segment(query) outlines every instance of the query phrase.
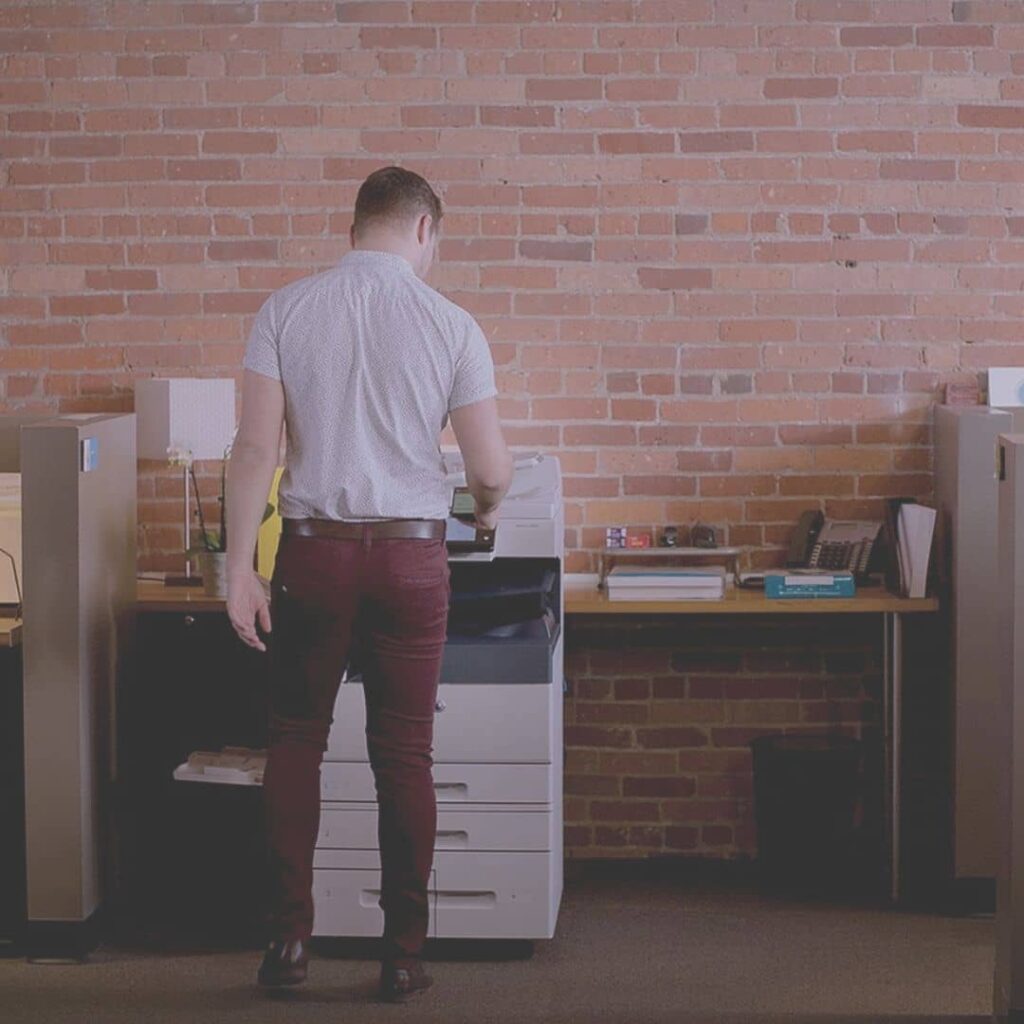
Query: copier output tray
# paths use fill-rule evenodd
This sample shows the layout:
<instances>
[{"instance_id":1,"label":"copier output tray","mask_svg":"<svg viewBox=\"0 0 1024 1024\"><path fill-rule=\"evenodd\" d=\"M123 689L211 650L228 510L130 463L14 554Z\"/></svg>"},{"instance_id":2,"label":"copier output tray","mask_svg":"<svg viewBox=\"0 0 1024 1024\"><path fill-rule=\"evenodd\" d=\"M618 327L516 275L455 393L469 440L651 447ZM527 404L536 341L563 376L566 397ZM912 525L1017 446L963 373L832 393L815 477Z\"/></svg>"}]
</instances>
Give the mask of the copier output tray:
<instances>
[{"instance_id":1,"label":"copier output tray","mask_svg":"<svg viewBox=\"0 0 1024 1024\"><path fill-rule=\"evenodd\" d=\"M557 619L559 608L559 570L557 561L546 559L496 559L492 562L455 564L451 566L451 594L448 625L449 635L481 634L498 627L535 620L551 612Z\"/></svg>"},{"instance_id":2,"label":"copier output tray","mask_svg":"<svg viewBox=\"0 0 1024 1024\"><path fill-rule=\"evenodd\" d=\"M440 676L441 683L540 684L551 683L553 676L553 657L560 635L558 562L547 559L498 559L490 563L465 564L452 567L452 590L447 639Z\"/></svg>"}]
</instances>

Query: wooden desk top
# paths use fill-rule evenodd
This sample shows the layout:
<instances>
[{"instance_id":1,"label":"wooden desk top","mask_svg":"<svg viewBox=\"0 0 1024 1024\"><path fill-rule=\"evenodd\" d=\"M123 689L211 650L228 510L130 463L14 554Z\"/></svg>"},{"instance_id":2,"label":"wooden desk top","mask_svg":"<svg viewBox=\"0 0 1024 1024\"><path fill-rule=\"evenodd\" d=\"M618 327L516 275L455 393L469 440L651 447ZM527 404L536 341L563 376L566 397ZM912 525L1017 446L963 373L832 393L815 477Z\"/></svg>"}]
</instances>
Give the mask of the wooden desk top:
<instances>
[{"instance_id":1,"label":"wooden desk top","mask_svg":"<svg viewBox=\"0 0 1024 1024\"><path fill-rule=\"evenodd\" d=\"M760 591L731 588L722 601L651 602L608 601L607 593L589 584L567 584L565 591L565 615L622 615L627 616L661 614L779 614L924 613L938 611L939 601L934 597L914 599L900 597L878 588L864 589L851 598L769 599ZM201 587L168 587L159 582L140 581L138 585L138 604L144 610L195 613L223 612L226 608L223 599L207 597Z\"/></svg>"},{"instance_id":2,"label":"wooden desk top","mask_svg":"<svg viewBox=\"0 0 1024 1024\"><path fill-rule=\"evenodd\" d=\"M160 611L194 613L222 612L226 610L226 602L221 598L213 598L206 595L201 585L189 587L181 586L167 586L161 582L150 580L140 580L137 584L137 599L140 609L148 611Z\"/></svg>"},{"instance_id":3,"label":"wooden desk top","mask_svg":"<svg viewBox=\"0 0 1024 1024\"><path fill-rule=\"evenodd\" d=\"M665 601L610 601L605 591L589 584L567 584L565 591L565 615L622 615L627 616L661 614L791 614L910 613L933 612L939 609L939 600L933 597L918 599L899 597L879 588L864 589L851 598L768 599L762 590L728 589L723 600Z\"/></svg>"},{"instance_id":4,"label":"wooden desk top","mask_svg":"<svg viewBox=\"0 0 1024 1024\"><path fill-rule=\"evenodd\" d=\"M22 641L22 620L10 617L0 617L0 648L14 648L20 646Z\"/></svg>"}]
</instances>

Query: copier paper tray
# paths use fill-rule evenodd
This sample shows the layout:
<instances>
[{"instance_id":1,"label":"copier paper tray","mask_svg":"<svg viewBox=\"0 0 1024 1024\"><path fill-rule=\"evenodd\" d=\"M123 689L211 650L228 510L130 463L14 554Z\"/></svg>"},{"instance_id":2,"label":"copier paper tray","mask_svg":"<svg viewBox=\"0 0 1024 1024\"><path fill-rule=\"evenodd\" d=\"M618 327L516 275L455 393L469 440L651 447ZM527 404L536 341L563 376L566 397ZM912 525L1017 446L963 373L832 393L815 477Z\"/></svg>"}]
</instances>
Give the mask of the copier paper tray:
<instances>
[{"instance_id":1,"label":"copier paper tray","mask_svg":"<svg viewBox=\"0 0 1024 1024\"><path fill-rule=\"evenodd\" d=\"M452 590L447 637L440 677L441 683L514 684L544 684L553 681L552 658L560 636L558 569L548 560L523 560L460 564L452 569Z\"/></svg>"}]
</instances>

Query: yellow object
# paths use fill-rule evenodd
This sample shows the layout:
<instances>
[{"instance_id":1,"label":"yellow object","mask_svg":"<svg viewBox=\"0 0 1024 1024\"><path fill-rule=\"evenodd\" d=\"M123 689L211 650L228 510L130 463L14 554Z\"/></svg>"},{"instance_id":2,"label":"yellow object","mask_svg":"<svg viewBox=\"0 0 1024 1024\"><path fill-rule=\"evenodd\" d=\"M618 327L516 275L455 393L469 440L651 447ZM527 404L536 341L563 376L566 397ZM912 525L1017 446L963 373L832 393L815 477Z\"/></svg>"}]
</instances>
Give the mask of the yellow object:
<instances>
[{"instance_id":1,"label":"yellow object","mask_svg":"<svg viewBox=\"0 0 1024 1024\"><path fill-rule=\"evenodd\" d=\"M257 570L260 575L269 580L272 575L282 527L282 520L278 510L278 487L283 470L280 466L275 472L268 500L274 507L274 512L261 526L258 533L257 548Z\"/></svg>"}]
</instances>

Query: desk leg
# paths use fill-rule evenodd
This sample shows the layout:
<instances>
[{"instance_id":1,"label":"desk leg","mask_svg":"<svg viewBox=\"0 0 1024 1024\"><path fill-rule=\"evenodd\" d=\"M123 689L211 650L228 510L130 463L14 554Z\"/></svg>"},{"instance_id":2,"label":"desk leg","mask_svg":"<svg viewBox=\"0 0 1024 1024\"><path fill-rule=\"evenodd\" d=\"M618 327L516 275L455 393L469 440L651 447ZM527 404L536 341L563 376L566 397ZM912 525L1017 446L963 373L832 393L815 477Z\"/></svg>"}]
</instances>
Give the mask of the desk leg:
<instances>
[{"instance_id":1,"label":"desk leg","mask_svg":"<svg viewBox=\"0 0 1024 1024\"><path fill-rule=\"evenodd\" d=\"M901 747L902 725L902 621L900 613L884 613L884 673L886 800L888 815L888 840L890 897L893 903L899 902L901 887L901 797L902 787L901 772L902 760Z\"/></svg>"}]
</instances>

